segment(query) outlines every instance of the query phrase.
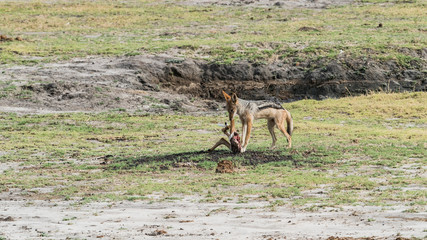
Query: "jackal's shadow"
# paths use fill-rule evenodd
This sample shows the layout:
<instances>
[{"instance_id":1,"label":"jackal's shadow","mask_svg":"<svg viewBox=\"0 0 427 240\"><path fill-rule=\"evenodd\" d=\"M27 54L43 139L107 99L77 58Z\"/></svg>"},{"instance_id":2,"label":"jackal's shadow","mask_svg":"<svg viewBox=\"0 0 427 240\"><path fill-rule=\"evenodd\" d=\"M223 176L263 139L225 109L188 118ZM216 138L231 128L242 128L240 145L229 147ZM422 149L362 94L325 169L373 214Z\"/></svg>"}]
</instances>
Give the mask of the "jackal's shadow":
<instances>
[{"instance_id":1,"label":"jackal's shadow","mask_svg":"<svg viewBox=\"0 0 427 240\"><path fill-rule=\"evenodd\" d=\"M177 163L190 162L197 163L205 161L210 161L217 162L225 159L234 161L238 161L241 165L245 166L263 164L271 162L276 162L289 161L293 163L292 155L286 155L280 151L247 151L243 153L235 154L225 150L217 150L219 151L206 152L208 151L185 152L154 156L141 156L129 158L124 158L116 159L110 167L114 169L120 168L121 169L129 169L134 168L140 165L154 163L164 163L168 162Z\"/></svg>"}]
</instances>

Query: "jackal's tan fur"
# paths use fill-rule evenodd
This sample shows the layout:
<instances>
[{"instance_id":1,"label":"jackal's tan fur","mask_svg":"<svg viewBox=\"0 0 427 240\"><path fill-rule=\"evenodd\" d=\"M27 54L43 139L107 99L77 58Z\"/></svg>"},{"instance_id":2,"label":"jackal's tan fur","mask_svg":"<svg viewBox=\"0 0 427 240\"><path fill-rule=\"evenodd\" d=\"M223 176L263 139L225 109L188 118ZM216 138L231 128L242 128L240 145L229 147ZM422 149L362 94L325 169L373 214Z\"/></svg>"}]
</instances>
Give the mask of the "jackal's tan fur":
<instances>
[{"instance_id":1,"label":"jackal's tan fur","mask_svg":"<svg viewBox=\"0 0 427 240\"><path fill-rule=\"evenodd\" d=\"M234 92L230 97L226 92L222 91L226 101L226 108L229 114L230 121L232 121L235 115L238 115L242 123L242 152L246 151L249 140L254 120L262 118L263 119L267 119L268 128L272 138L272 142L271 149L275 148L275 146L277 139L274 130L275 125L286 136L288 143L288 147L289 149L292 145L291 137L293 129L293 121L290 112L285 109L279 104L273 102L263 101L251 101L240 99ZM286 121L287 129L284 126Z\"/></svg>"}]
</instances>

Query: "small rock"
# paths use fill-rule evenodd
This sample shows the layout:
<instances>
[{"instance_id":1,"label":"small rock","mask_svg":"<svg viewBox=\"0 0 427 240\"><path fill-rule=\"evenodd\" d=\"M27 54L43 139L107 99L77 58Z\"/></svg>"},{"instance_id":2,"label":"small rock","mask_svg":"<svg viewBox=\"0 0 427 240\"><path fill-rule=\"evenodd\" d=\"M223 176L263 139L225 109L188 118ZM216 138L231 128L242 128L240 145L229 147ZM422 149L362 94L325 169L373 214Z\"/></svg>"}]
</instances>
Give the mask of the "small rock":
<instances>
[{"instance_id":1,"label":"small rock","mask_svg":"<svg viewBox=\"0 0 427 240\"><path fill-rule=\"evenodd\" d=\"M16 221L10 216L4 218L0 218L0 222L3 221Z\"/></svg>"},{"instance_id":2,"label":"small rock","mask_svg":"<svg viewBox=\"0 0 427 240\"><path fill-rule=\"evenodd\" d=\"M164 230L160 230L158 229L150 233L145 234L147 235L150 236L157 236L166 234L168 233Z\"/></svg>"}]
</instances>

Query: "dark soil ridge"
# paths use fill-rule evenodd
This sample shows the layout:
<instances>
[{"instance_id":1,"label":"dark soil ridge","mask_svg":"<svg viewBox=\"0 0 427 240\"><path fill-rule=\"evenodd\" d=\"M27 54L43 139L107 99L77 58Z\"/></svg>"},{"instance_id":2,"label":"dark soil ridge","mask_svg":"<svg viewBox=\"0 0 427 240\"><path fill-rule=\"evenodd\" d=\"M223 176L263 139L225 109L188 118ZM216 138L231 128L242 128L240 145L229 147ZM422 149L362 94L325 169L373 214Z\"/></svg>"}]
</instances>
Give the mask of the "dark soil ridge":
<instances>
[{"instance_id":1,"label":"dark soil ridge","mask_svg":"<svg viewBox=\"0 0 427 240\"><path fill-rule=\"evenodd\" d=\"M241 98L250 99L277 99L283 101L289 101L309 98L310 99L338 98L353 95L365 94L372 91L400 92L409 91L427 91L427 48L420 50L405 50L407 54L421 60L412 60L404 67L395 60L381 61L368 58L361 58L357 59L342 57L335 59L309 60L302 62L264 64L245 62L239 62L232 64L221 64L189 59L182 61L178 59L157 59L159 68L153 68L143 63L137 63L138 66L133 66L143 70L139 77L141 83L147 88L154 88L158 85L163 89L179 93L207 99L222 100L221 89L230 92L236 92Z\"/></svg>"},{"instance_id":2,"label":"dark soil ridge","mask_svg":"<svg viewBox=\"0 0 427 240\"><path fill-rule=\"evenodd\" d=\"M0 111L21 111L16 108L56 111L102 111L118 109L151 113L168 113L181 112L202 114L214 110L221 110L220 105L224 103L221 91L236 92L240 98L256 100L263 99L274 99L284 102L302 99L314 99L337 98L363 94L373 91L399 92L408 91L427 91L427 48L417 50L401 49L402 53L414 60L402 64L395 60L380 61L372 58L354 58L343 56L332 59L306 60L299 62L291 58L286 59L269 64L254 63L246 61L237 62L232 64L222 64L193 59L183 59L168 55L156 56L137 56L108 58L92 57L59 63L51 63L32 66L0 66Z\"/></svg>"}]
</instances>

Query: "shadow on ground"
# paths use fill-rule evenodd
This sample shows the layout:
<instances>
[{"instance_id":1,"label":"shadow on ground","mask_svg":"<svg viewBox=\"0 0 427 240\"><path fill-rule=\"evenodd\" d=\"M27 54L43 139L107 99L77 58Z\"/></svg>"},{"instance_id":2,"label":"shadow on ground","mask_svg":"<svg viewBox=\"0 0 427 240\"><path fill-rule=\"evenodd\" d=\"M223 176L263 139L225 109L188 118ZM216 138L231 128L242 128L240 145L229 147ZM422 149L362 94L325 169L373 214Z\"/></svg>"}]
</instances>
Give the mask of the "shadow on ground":
<instances>
[{"instance_id":1,"label":"shadow on ground","mask_svg":"<svg viewBox=\"0 0 427 240\"><path fill-rule=\"evenodd\" d=\"M286 155L282 152L278 151L268 151L264 152L258 151L249 151L238 154L234 154L229 151L221 150L220 151L206 152L207 151L186 152L154 156L145 156L131 157L115 159L107 168L112 170L119 169L130 169L138 167L139 165L155 163L170 163L174 164L179 163L195 163L195 164L206 161L218 162L221 160L227 160L238 161L243 166L263 164L273 162L289 161L295 164L292 155Z\"/></svg>"}]
</instances>

